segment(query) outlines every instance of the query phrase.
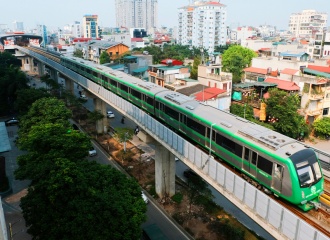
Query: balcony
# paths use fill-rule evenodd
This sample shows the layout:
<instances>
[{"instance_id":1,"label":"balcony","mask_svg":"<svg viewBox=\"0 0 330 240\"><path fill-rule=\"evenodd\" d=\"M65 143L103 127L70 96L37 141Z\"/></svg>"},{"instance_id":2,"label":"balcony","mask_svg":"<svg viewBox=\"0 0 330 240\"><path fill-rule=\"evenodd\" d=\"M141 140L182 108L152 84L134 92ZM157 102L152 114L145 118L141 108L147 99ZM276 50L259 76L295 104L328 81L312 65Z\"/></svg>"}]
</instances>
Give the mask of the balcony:
<instances>
[{"instance_id":1,"label":"balcony","mask_svg":"<svg viewBox=\"0 0 330 240\"><path fill-rule=\"evenodd\" d=\"M316 109L312 110L308 109L309 110L305 110L306 115L313 116L317 116L322 114L322 109Z\"/></svg>"},{"instance_id":2,"label":"balcony","mask_svg":"<svg viewBox=\"0 0 330 240\"><path fill-rule=\"evenodd\" d=\"M310 94L309 97L310 100L320 100L324 99L324 94L322 93L320 94Z\"/></svg>"}]
</instances>

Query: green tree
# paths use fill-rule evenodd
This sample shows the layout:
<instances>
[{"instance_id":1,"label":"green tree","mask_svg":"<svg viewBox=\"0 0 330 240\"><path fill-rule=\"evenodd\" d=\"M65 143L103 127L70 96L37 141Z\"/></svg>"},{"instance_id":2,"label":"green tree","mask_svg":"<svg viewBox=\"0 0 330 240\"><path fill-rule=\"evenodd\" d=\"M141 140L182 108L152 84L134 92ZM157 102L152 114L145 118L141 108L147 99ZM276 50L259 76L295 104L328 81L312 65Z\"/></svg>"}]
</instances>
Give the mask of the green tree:
<instances>
[{"instance_id":1,"label":"green tree","mask_svg":"<svg viewBox=\"0 0 330 240\"><path fill-rule=\"evenodd\" d=\"M200 64L200 57L197 57L197 55L194 59L194 60L190 76L190 78L197 80L198 78L198 67Z\"/></svg>"},{"instance_id":2,"label":"green tree","mask_svg":"<svg viewBox=\"0 0 330 240\"><path fill-rule=\"evenodd\" d=\"M159 64L164 58L163 52L162 52L161 48L158 47L154 45L146 47L142 50L150 52L148 53L153 56L153 63L155 64Z\"/></svg>"},{"instance_id":3,"label":"green tree","mask_svg":"<svg viewBox=\"0 0 330 240\"><path fill-rule=\"evenodd\" d=\"M16 61L11 54L7 53L0 53L0 115L7 114L11 109L12 111L14 107L14 103L17 98L16 92L20 89L28 89L28 80L25 74L14 64L11 63Z\"/></svg>"},{"instance_id":4,"label":"green tree","mask_svg":"<svg viewBox=\"0 0 330 240\"><path fill-rule=\"evenodd\" d=\"M246 105L236 104L231 104L230 109L230 113L232 113L233 114L249 120L254 120L254 116L253 107L250 105L244 104Z\"/></svg>"},{"instance_id":5,"label":"green tree","mask_svg":"<svg viewBox=\"0 0 330 240\"><path fill-rule=\"evenodd\" d=\"M71 161L79 161L87 157L87 153L91 146L90 138L85 134L79 131L73 130L71 126L63 126L62 123L44 123L42 124L38 124L31 127L30 131L23 136L19 135L18 145L20 149L28 150L27 154L20 155L17 160L19 166L16 172L16 178L21 180L28 179L32 180L32 184L49 175L54 163L57 158L65 158Z\"/></svg>"},{"instance_id":6,"label":"green tree","mask_svg":"<svg viewBox=\"0 0 330 240\"><path fill-rule=\"evenodd\" d=\"M242 77L244 67L245 68L251 65L251 62L253 58L257 56L257 54L253 51L247 48L245 48L239 45L233 45L223 52L222 59L223 70L229 72L233 73L233 82L236 83L240 82Z\"/></svg>"},{"instance_id":7,"label":"green tree","mask_svg":"<svg viewBox=\"0 0 330 240\"><path fill-rule=\"evenodd\" d=\"M23 115L21 118L19 132L20 138L24 138L30 130L32 126L40 124L53 123L59 123L68 129L70 126L68 120L72 115L71 111L67 109L63 101L59 100L55 98L43 98L34 102L26 115Z\"/></svg>"},{"instance_id":8,"label":"green tree","mask_svg":"<svg viewBox=\"0 0 330 240\"><path fill-rule=\"evenodd\" d=\"M210 201L214 198L211 191L208 187L208 185L200 176L193 174L191 174L187 180L188 186L187 192L187 196L189 201L189 212L191 212L191 207L193 203L199 203L199 199L203 198L204 200L206 199Z\"/></svg>"},{"instance_id":9,"label":"green tree","mask_svg":"<svg viewBox=\"0 0 330 240\"><path fill-rule=\"evenodd\" d=\"M330 118L326 117L323 117L323 118L315 120L313 123L314 133L319 136L325 137L327 134L329 137L330 133Z\"/></svg>"},{"instance_id":10,"label":"green tree","mask_svg":"<svg viewBox=\"0 0 330 240\"><path fill-rule=\"evenodd\" d=\"M141 196L141 191L139 186L135 180L128 178L123 174L109 166L97 164L96 162L84 161L73 162L64 158L56 158L50 173L47 177L41 179L39 182L28 188L28 194L21 199L21 206L26 224L28 228L28 233L32 235L34 239L47 239L51 240L64 239L93 239L97 240L110 239L118 240L125 239L139 239L141 235L141 225L146 219L146 205Z\"/></svg>"},{"instance_id":11,"label":"green tree","mask_svg":"<svg viewBox=\"0 0 330 240\"><path fill-rule=\"evenodd\" d=\"M83 58L83 51L80 49L76 49L73 53L73 55L74 57Z\"/></svg>"},{"instance_id":12,"label":"green tree","mask_svg":"<svg viewBox=\"0 0 330 240\"><path fill-rule=\"evenodd\" d=\"M17 98L14 104L15 110L16 110L22 115L26 114L31 106L36 100L47 97L50 97L46 90L42 89L29 88L27 89L21 89L16 92L17 96Z\"/></svg>"},{"instance_id":13,"label":"green tree","mask_svg":"<svg viewBox=\"0 0 330 240\"><path fill-rule=\"evenodd\" d=\"M132 129L128 128L116 128L115 131L114 138L121 143L124 143L124 148L126 148L126 145L125 145L127 141L132 139L134 132Z\"/></svg>"},{"instance_id":14,"label":"green tree","mask_svg":"<svg viewBox=\"0 0 330 240\"><path fill-rule=\"evenodd\" d=\"M100 64L109 63L110 63L111 60L109 54L105 51L103 51L100 56Z\"/></svg>"},{"instance_id":15,"label":"green tree","mask_svg":"<svg viewBox=\"0 0 330 240\"><path fill-rule=\"evenodd\" d=\"M274 88L268 90L270 96L265 102L267 106L266 111L269 118L273 120L271 124L273 125L275 130L285 135L293 138L297 138L303 132L306 136L308 132L308 127L304 120L303 116L299 115L298 111L300 104L299 97L295 95L291 95L284 91Z\"/></svg>"}]
</instances>

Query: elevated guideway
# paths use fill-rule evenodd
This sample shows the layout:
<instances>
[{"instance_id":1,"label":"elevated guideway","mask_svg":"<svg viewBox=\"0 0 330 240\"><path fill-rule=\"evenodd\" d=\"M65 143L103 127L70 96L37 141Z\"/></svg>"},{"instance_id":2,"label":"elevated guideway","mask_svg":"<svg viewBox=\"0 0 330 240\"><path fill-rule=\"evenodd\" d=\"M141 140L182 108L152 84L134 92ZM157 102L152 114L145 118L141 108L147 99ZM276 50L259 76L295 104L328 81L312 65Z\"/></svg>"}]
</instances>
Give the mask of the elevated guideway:
<instances>
[{"instance_id":1,"label":"elevated guideway","mask_svg":"<svg viewBox=\"0 0 330 240\"><path fill-rule=\"evenodd\" d=\"M171 152L202 177L206 181L248 215L252 220L256 222L277 239L322 240L330 239L325 234L318 231L312 226L308 224L261 191L260 191L204 152L174 132L140 109L101 86L86 78L39 54L25 48L17 47L18 50L26 54L35 58L54 69L73 81L82 86L100 99L114 107L120 112L131 119L158 142Z\"/></svg>"}]
</instances>

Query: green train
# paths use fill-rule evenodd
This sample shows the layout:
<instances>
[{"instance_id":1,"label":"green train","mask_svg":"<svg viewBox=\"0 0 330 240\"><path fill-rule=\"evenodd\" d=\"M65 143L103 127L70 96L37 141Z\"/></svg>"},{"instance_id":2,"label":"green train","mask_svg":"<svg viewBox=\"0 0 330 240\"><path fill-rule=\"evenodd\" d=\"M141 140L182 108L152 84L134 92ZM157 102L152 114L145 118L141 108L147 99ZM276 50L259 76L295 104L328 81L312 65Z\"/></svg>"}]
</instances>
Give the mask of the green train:
<instances>
[{"instance_id":1,"label":"green train","mask_svg":"<svg viewBox=\"0 0 330 240\"><path fill-rule=\"evenodd\" d=\"M61 56L61 64L98 84L142 109L163 123L182 136L191 140L207 150L218 159L227 163L240 170L245 179L257 187L261 188L267 193L271 193L291 203L296 205L305 212L317 206L319 202L319 196L323 193L324 185L324 180L319 161L313 150L299 141L293 139L229 113L201 103L187 96L169 90L152 83L146 82L127 74L110 68L77 58Z\"/></svg>"}]
</instances>

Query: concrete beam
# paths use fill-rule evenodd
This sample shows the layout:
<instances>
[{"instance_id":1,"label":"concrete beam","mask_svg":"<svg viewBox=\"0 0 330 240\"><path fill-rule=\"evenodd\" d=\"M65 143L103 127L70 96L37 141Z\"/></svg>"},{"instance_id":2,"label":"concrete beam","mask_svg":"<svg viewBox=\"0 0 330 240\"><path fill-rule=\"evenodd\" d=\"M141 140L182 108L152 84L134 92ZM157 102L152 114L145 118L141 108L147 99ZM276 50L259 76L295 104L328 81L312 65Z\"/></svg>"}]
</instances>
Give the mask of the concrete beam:
<instances>
[{"instance_id":1,"label":"concrete beam","mask_svg":"<svg viewBox=\"0 0 330 240\"><path fill-rule=\"evenodd\" d=\"M159 196L160 198L164 198L173 196L175 193L175 156L168 150L165 147L158 143L156 143L155 162L155 178L156 192Z\"/></svg>"}]
</instances>

